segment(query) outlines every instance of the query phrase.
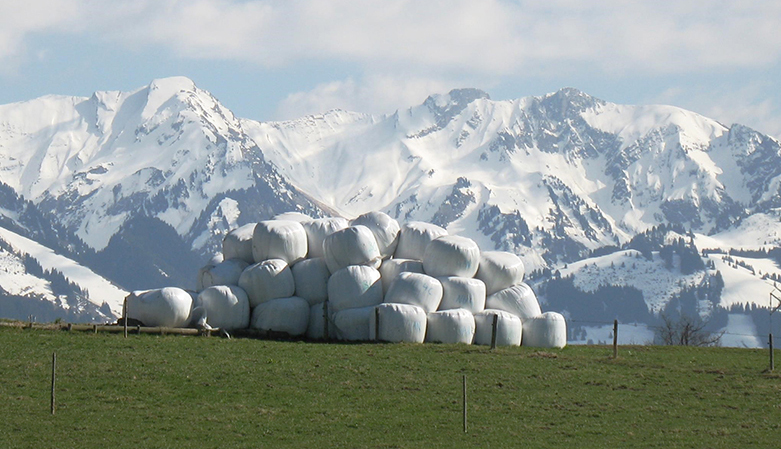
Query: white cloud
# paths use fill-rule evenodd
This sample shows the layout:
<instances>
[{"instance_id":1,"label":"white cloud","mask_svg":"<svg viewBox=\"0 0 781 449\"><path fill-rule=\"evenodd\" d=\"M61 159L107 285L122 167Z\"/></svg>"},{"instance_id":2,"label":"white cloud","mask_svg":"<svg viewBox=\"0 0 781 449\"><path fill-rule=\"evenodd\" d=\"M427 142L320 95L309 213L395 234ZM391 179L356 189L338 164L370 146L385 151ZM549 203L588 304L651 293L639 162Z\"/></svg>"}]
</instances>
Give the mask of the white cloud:
<instances>
[{"instance_id":1,"label":"white cloud","mask_svg":"<svg viewBox=\"0 0 781 449\"><path fill-rule=\"evenodd\" d=\"M391 113L399 109L422 103L429 94L440 92L446 92L455 86L451 82L398 75L372 75L357 80L353 78L323 83L308 91L290 94L281 103L276 114L277 119L290 119L312 114L322 113L332 109L341 109L351 111L376 114Z\"/></svg>"},{"instance_id":2,"label":"white cloud","mask_svg":"<svg viewBox=\"0 0 781 449\"><path fill-rule=\"evenodd\" d=\"M0 58L19 49L28 33L55 30L59 32L80 32L133 47L144 46L163 47L184 58L240 60L268 66L282 66L319 59L355 63L365 68L422 69L498 75L526 71L540 74L578 69L578 64L600 69L606 73L648 71L663 73L689 73L723 67L765 66L781 58L781 33L776 32L781 19L781 2L715 2L695 0L673 2L608 0L597 2L566 0L547 1L473 0L296 0L282 1L260 0L112 0L33 0L3 8L0 30ZM69 27L55 27L67 21Z\"/></svg>"}]
</instances>

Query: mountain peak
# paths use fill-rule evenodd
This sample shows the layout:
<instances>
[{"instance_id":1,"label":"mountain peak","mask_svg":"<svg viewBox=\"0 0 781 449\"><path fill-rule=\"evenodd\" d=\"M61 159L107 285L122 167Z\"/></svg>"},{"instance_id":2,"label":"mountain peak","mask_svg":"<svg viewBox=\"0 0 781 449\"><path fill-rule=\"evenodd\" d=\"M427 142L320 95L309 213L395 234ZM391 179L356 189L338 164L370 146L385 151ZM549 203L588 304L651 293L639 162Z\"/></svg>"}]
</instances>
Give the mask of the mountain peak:
<instances>
[{"instance_id":1,"label":"mountain peak","mask_svg":"<svg viewBox=\"0 0 781 449\"><path fill-rule=\"evenodd\" d=\"M182 76L173 76L171 77L155 79L149 85L150 92L156 91L173 94L184 91L192 91L196 89L195 83L189 78Z\"/></svg>"}]
</instances>

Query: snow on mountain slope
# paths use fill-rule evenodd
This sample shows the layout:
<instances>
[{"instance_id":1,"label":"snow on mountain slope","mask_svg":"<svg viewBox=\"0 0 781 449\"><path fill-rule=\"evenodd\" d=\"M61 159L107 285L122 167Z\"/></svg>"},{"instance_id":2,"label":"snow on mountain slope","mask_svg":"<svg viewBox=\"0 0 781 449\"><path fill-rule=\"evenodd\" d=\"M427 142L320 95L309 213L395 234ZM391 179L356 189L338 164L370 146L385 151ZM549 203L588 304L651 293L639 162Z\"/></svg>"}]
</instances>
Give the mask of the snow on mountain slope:
<instances>
[{"instance_id":1,"label":"snow on mountain slope","mask_svg":"<svg viewBox=\"0 0 781 449\"><path fill-rule=\"evenodd\" d=\"M71 281L77 284L87 291L89 301L99 307L106 303L114 315L120 316L124 299L128 293L95 273L87 267L82 266L68 258L57 254L48 248L4 228L0 227L0 239L8 243L17 252L31 256L46 270L55 269L62 273ZM5 265L9 269L3 270L4 274L0 280L0 286L9 293L17 295L24 295L32 291L42 292L46 298L51 301L57 300L52 295L50 289L38 278L22 271L18 263L14 264L10 256L6 254L5 261L10 263Z\"/></svg>"},{"instance_id":2,"label":"snow on mountain slope","mask_svg":"<svg viewBox=\"0 0 781 449\"><path fill-rule=\"evenodd\" d=\"M534 268L578 259L596 247L625 243L636 233L663 222L679 223L705 234L727 229L744 219L753 203L761 199L771 205L778 200L779 171L765 169L762 183L755 180L757 167L781 166L778 141L740 127L727 128L711 119L671 106L625 106L604 102L571 88L550 95L509 101L492 101L480 90L463 89L429 97L422 105L381 117L333 111L323 115L279 123L242 122L245 130L256 141L270 161L296 185L349 218L370 210L383 210L401 220L429 220L498 248L517 252Z\"/></svg>"}]
</instances>

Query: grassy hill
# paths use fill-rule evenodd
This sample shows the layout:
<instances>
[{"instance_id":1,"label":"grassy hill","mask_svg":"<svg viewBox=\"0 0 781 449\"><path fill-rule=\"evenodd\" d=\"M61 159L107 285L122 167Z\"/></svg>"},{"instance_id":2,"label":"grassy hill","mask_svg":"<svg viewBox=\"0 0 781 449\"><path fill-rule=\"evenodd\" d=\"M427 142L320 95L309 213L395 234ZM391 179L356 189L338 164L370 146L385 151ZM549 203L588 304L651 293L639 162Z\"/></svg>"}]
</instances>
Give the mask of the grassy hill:
<instances>
[{"instance_id":1,"label":"grassy hill","mask_svg":"<svg viewBox=\"0 0 781 449\"><path fill-rule=\"evenodd\" d=\"M781 429L781 374L767 372L767 350L665 347L622 347L615 361L608 347L571 347L554 351L529 348L489 348L463 345L327 344L196 337L106 334L0 328L0 447L116 448L215 447L374 447L378 448L419 447L776 447ZM49 414L51 357L56 350L58 363L56 415ZM467 375L469 433L462 430L462 376Z\"/></svg>"}]
</instances>

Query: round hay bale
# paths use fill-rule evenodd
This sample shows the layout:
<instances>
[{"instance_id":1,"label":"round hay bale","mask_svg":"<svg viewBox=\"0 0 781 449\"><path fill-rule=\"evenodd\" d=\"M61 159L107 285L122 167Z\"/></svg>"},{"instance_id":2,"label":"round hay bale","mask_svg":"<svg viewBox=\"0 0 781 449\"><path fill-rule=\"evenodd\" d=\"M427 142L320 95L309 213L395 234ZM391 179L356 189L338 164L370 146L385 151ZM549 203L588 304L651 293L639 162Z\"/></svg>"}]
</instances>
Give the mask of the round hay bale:
<instances>
[{"instance_id":1,"label":"round hay bale","mask_svg":"<svg viewBox=\"0 0 781 449\"><path fill-rule=\"evenodd\" d=\"M464 309L452 309L429 313L427 317L427 327L425 341L432 342L450 344L460 343L471 344L473 340L475 332L475 321L471 312Z\"/></svg>"},{"instance_id":2,"label":"round hay bale","mask_svg":"<svg viewBox=\"0 0 781 449\"><path fill-rule=\"evenodd\" d=\"M270 220L258 222L254 229L252 241L253 258L255 262L261 262L270 259L281 259L290 265L305 258L308 251L306 232L300 222L281 220Z\"/></svg>"},{"instance_id":3,"label":"round hay bale","mask_svg":"<svg viewBox=\"0 0 781 449\"><path fill-rule=\"evenodd\" d=\"M313 258L324 257L323 242L325 238L335 232L346 228L349 224L346 219L339 217L321 218L302 223L307 235L307 239L308 251L307 258Z\"/></svg>"},{"instance_id":4,"label":"round hay bale","mask_svg":"<svg viewBox=\"0 0 781 449\"><path fill-rule=\"evenodd\" d=\"M249 326L250 316L250 309L249 300L245 291L240 287L233 285L218 285L205 288L198 296L198 304L205 310L206 316L206 322L210 327L230 330L237 329L244 329Z\"/></svg>"},{"instance_id":5,"label":"round hay bale","mask_svg":"<svg viewBox=\"0 0 781 449\"><path fill-rule=\"evenodd\" d=\"M483 281L486 285L487 295L491 295L506 288L519 284L523 281L525 270L524 264L518 256L512 253L501 251L488 251L481 254L479 267L475 277Z\"/></svg>"},{"instance_id":6,"label":"round hay bale","mask_svg":"<svg viewBox=\"0 0 781 449\"><path fill-rule=\"evenodd\" d=\"M222 252L224 260L233 259L240 259L250 264L255 262L252 251L252 240L256 223L250 223L231 230L223 239L222 244Z\"/></svg>"},{"instance_id":7,"label":"round hay bale","mask_svg":"<svg viewBox=\"0 0 781 449\"><path fill-rule=\"evenodd\" d=\"M457 277L452 276L437 278L443 286L443 297L438 310L461 309L465 309L474 314L484 310L486 299L486 289L484 284L481 280L473 278Z\"/></svg>"},{"instance_id":8,"label":"round hay bale","mask_svg":"<svg viewBox=\"0 0 781 449\"><path fill-rule=\"evenodd\" d=\"M339 339L346 341L366 341L370 340L369 331L369 321L374 318L375 305L370 307L354 308L338 311L333 317L333 322L338 332Z\"/></svg>"},{"instance_id":9,"label":"round hay bale","mask_svg":"<svg viewBox=\"0 0 781 449\"><path fill-rule=\"evenodd\" d=\"M253 308L264 302L275 299L293 296L295 292L295 282L291 271L285 261L280 259L271 259L248 266L242 273L237 284L247 292L250 303L250 307Z\"/></svg>"},{"instance_id":10,"label":"round hay bale","mask_svg":"<svg viewBox=\"0 0 781 449\"><path fill-rule=\"evenodd\" d=\"M355 226L362 225L370 229L374 236L378 246L382 259L387 259L393 256L397 246L400 227L397 221L386 214L382 212L375 211L363 214L351 221L350 225Z\"/></svg>"},{"instance_id":11,"label":"round hay bale","mask_svg":"<svg viewBox=\"0 0 781 449\"><path fill-rule=\"evenodd\" d=\"M495 309L507 311L519 317L522 321L542 314L539 303L532 289L525 282L505 289L488 296L485 305L486 309Z\"/></svg>"},{"instance_id":12,"label":"round hay bale","mask_svg":"<svg viewBox=\"0 0 781 449\"><path fill-rule=\"evenodd\" d=\"M525 346L547 348L564 348L567 343L567 336L566 321L562 314L554 312L546 312L538 316L523 320L523 335L522 344Z\"/></svg>"},{"instance_id":13,"label":"round hay bale","mask_svg":"<svg viewBox=\"0 0 781 449\"><path fill-rule=\"evenodd\" d=\"M321 340L325 338L324 331L324 306L325 302L321 302L311 306L309 320L306 334L307 338L314 340ZM331 319L329 317L329 339L338 339L336 328Z\"/></svg>"},{"instance_id":14,"label":"round hay bale","mask_svg":"<svg viewBox=\"0 0 781 449\"><path fill-rule=\"evenodd\" d=\"M395 259L384 259L379 269L382 278L383 292L386 293L393 280L402 272L407 272L424 273L422 261L407 259Z\"/></svg>"},{"instance_id":15,"label":"round hay bale","mask_svg":"<svg viewBox=\"0 0 781 449\"><path fill-rule=\"evenodd\" d=\"M433 312L437 310L441 302L443 291L442 285L436 278L423 274L408 272L401 272L391 284L385 297L384 302L389 303L406 304L419 306L427 313Z\"/></svg>"},{"instance_id":16,"label":"round hay bale","mask_svg":"<svg viewBox=\"0 0 781 449\"><path fill-rule=\"evenodd\" d=\"M370 339L378 339L382 341L393 342L424 343L426 333L427 317L426 312L420 307L407 304L393 304L387 303L376 306L376 311L379 315L379 335L377 335L376 322L376 318L372 316L369 320L369 327Z\"/></svg>"},{"instance_id":17,"label":"round hay bale","mask_svg":"<svg viewBox=\"0 0 781 449\"><path fill-rule=\"evenodd\" d=\"M439 237L447 234L446 230L438 226L429 223L421 222L408 222L401 226L397 247L393 257L403 259L422 260L426 249L429 243Z\"/></svg>"},{"instance_id":18,"label":"round hay bale","mask_svg":"<svg viewBox=\"0 0 781 449\"><path fill-rule=\"evenodd\" d=\"M508 312L494 309L488 309L474 314L475 328L474 345L491 345L494 315L497 317L497 323L496 346L520 346L522 341L523 329L522 321L519 317Z\"/></svg>"},{"instance_id":19,"label":"round hay bale","mask_svg":"<svg viewBox=\"0 0 781 449\"><path fill-rule=\"evenodd\" d=\"M137 320L150 327L184 327L188 325L193 302L192 297L187 291L176 287L166 287L161 289L143 290L133 291L127 298L127 318Z\"/></svg>"},{"instance_id":20,"label":"round hay bale","mask_svg":"<svg viewBox=\"0 0 781 449\"><path fill-rule=\"evenodd\" d=\"M285 333L291 336L300 336L305 334L307 330L310 313L310 307L307 301L301 298L295 297L290 297L271 300L260 304L253 308L251 320L251 328L261 330Z\"/></svg>"},{"instance_id":21,"label":"round hay bale","mask_svg":"<svg viewBox=\"0 0 781 449\"><path fill-rule=\"evenodd\" d=\"M477 272L480 260L480 250L477 244L472 240L461 236L443 235L430 242L424 251L423 262L424 271L429 275L435 277L454 276L472 278Z\"/></svg>"},{"instance_id":22,"label":"round hay bale","mask_svg":"<svg viewBox=\"0 0 781 449\"><path fill-rule=\"evenodd\" d=\"M324 258L320 257L316 258L303 260L297 263L291 268L295 284L295 295L304 298L312 305L325 301L328 297L328 291L327 286L330 275Z\"/></svg>"},{"instance_id":23,"label":"round hay bale","mask_svg":"<svg viewBox=\"0 0 781 449\"><path fill-rule=\"evenodd\" d=\"M250 265L242 259L231 258L233 259L227 259L215 265L208 265L199 271L198 286L198 292L206 288L217 285L237 285L242 272Z\"/></svg>"},{"instance_id":24,"label":"round hay bale","mask_svg":"<svg viewBox=\"0 0 781 449\"><path fill-rule=\"evenodd\" d=\"M347 266L354 265L365 265L374 268L379 268L381 261L380 255L375 238L371 231L366 226L351 226L333 233L325 238L323 245L326 262L330 272L335 273L339 270Z\"/></svg>"},{"instance_id":25,"label":"round hay bale","mask_svg":"<svg viewBox=\"0 0 781 449\"><path fill-rule=\"evenodd\" d=\"M373 306L381 303L383 298L380 274L376 269L363 265L352 265L339 270L332 275L328 282L329 313L333 314L346 309Z\"/></svg>"}]
</instances>

